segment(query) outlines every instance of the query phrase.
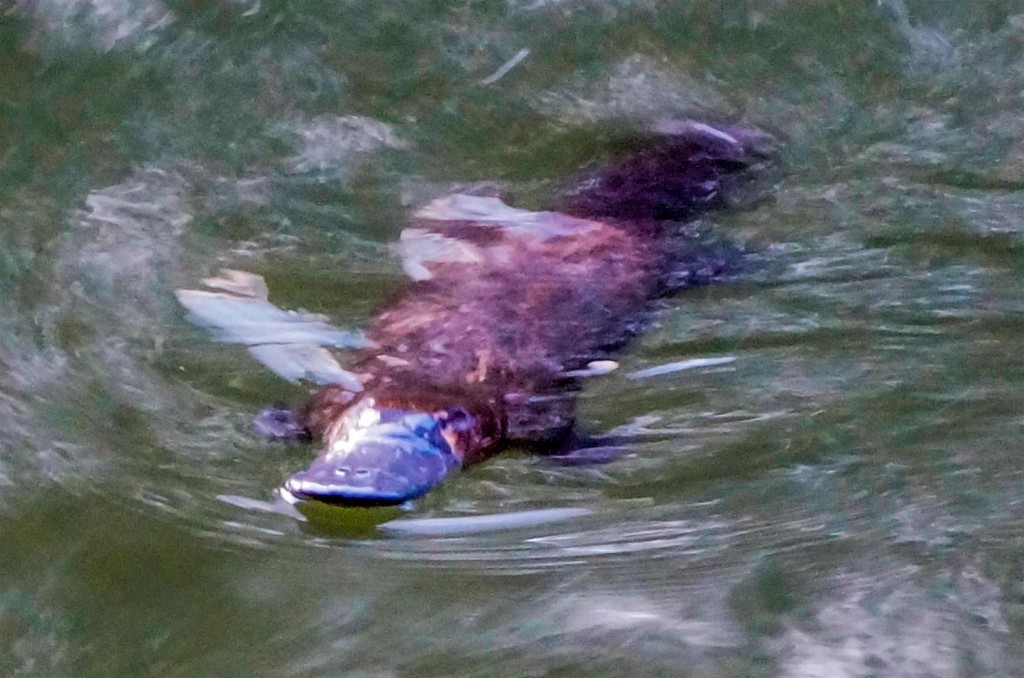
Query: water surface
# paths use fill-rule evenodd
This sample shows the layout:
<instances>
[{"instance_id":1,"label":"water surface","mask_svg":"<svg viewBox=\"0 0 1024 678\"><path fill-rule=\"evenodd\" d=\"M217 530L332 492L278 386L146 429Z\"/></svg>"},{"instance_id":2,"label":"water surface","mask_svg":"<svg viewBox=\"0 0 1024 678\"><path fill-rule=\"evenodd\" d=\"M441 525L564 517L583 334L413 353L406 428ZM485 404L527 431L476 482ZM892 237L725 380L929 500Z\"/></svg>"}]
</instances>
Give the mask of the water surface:
<instances>
[{"instance_id":1,"label":"water surface","mask_svg":"<svg viewBox=\"0 0 1024 678\"><path fill-rule=\"evenodd\" d=\"M1018 2L583 1L431 2L16 0L0 7L0 662L0 673L30 675L377 675L1024 676L1024 362L1024 17ZM582 425L631 437L627 456L599 467L558 467L516 452L464 473L404 512L304 518L274 501L277 484L307 463L314 449L263 443L249 434L251 416L267 403L300 400L303 392L262 369L241 347L219 344L188 322L172 294L227 266L264 275L276 305L327 314L340 328L353 329L402 288L402 269L389 251L410 206L469 182L495 181L526 207L537 207L578 166L607 157L618 133L666 116L745 121L777 133L784 149L763 193L703 221L758 253L747 274L734 283L687 292L666 303L657 323L608 376L587 381Z\"/></svg>"}]
</instances>

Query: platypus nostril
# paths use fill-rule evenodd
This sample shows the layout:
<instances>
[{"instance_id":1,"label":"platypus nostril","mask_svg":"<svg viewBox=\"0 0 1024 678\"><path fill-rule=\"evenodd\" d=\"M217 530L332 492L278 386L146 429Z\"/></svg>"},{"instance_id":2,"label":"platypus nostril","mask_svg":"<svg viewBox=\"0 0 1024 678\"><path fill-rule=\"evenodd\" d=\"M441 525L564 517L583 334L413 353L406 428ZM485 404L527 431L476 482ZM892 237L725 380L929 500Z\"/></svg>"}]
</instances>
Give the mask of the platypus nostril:
<instances>
[{"instance_id":1,"label":"platypus nostril","mask_svg":"<svg viewBox=\"0 0 1024 678\"><path fill-rule=\"evenodd\" d=\"M371 473L370 469L366 468L360 468L356 469L354 473L356 477L364 478L370 475Z\"/></svg>"},{"instance_id":2,"label":"platypus nostril","mask_svg":"<svg viewBox=\"0 0 1024 678\"><path fill-rule=\"evenodd\" d=\"M350 467L340 467L335 469L334 470L334 474L340 478L344 478L348 476L350 472Z\"/></svg>"}]
</instances>

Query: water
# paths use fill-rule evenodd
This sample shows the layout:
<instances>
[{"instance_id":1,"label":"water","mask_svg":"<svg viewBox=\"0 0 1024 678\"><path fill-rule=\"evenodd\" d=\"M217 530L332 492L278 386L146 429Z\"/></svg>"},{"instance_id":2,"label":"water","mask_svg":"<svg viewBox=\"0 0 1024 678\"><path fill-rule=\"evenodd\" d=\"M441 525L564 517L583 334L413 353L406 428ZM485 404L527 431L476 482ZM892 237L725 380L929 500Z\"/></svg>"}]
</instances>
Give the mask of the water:
<instances>
[{"instance_id":1,"label":"water","mask_svg":"<svg viewBox=\"0 0 1024 678\"><path fill-rule=\"evenodd\" d=\"M387 675L1024 676L1024 368L1021 361L1024 315L1024 15L1018 2L572 1L424 2L17 0L0 6L0 616L0 672L9 675ZM404 513L300 516L273 501L276 484L307 462L312 449L266 444L248 434L251 415L270 402L300 399L302 392L263 370L239 347L217 344L187 321L172 294L225 266L263 274L276 304L327 314L339 327L355 329L402 285L402 269L389 252L409 206L466 181L500 181L524 206L536 206L576 167L605 153L617 127L679 114L760 124L785 140L778 170L762 196L706 221L757 251L762 262L739 282L679 295L611 375L589 380L583 403L585 427L632 436L628 456L603 466L566 469L515 452L464 473Z\"/></svg>"}]
</instances>

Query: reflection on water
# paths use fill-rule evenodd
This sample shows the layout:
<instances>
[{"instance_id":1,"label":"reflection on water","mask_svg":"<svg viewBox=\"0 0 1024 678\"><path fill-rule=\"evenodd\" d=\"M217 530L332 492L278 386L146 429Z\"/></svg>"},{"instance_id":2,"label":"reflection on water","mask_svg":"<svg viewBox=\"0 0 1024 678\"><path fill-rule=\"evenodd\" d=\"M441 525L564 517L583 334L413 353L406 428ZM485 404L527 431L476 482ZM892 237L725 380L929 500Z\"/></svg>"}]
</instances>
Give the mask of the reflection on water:
<instances>
[{"instance_id":1,"label":"reflection on water","mask_svg":"<svg viewBox=\"0 0 1024 678\"><path fill-rule=\"evenodd\" d=\"M380 528L386 531L401 534L451 536L519 529L563 521L590 514L586 508L555 508L455 518L396 519L382 524Z\"/></svg>"},{"instance_id":2,"label":"reflection on water","mask_svg":"<svg viewBox=\"0 0 1024 678\"><path fill-rule=\"evenodd\" d=\"M381 2L362 8L318 1L210 3L17 0L0 20L0 339L0 673L68 675L334 675L592 674L841 676L1024 675L1021 353L1024 210L1024 15L1016 2L520 2L478 5ZM405 510L303 518L274 499L279 481L308 463L312 449L256 441L248 432L252 415L273 401L300 401L304 393L260 368L241 347L214 343L187 323L172 294L225 267L262 274L277 305L326 314L338 328L355 329L401 285L401 267L388 253L412 205L484 178L533 208L577 168L609 155L617 129L680 113L760 124L785 139L780 174L764 200L704 220L757 253L750 271L733 283L680 295L612 373L586 380L584 428L627 437L628 453L608 464L566 468L515 451L461 475Z\"/></svg>"}]
</instances>

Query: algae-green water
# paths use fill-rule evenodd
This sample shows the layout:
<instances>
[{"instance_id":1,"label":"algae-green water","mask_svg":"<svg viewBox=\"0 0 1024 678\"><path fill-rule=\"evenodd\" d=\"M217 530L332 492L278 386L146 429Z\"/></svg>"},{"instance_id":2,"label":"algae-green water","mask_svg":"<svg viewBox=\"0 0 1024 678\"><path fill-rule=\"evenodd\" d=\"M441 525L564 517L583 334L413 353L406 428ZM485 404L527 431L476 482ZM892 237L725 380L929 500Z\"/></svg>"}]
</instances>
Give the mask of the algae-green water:
<instances>
[{"instance_id":1,"label":"algae-green water","mask_svg":"<svg viewBox=\"0 0 1024 678\"><path fill-rule=\"evenodd\" d=\"M278 0L8 0L0 5L0 674L61 676L1011 676L1024 673L1024 6L1007 1L527 0L460 2ZM272 402L300 402L303 393L189 323L172 294L227 266L263 275L277 305L325 314L342 329L357 329L405 283L390 248L413 204L485 180L527 206L538 206L580 167L610 156L618 134L669 117L748 123L776 134L781 151L759 191L700 224L748 247L752 265L735 281L674 296L612 374L588 380L581 402L581 427L627 438L628 454L607 464L565 468L516 451L462 474L402 512L321 512L308 520L274 500L279 482L308 462L315 448L262 442L248 431L252 415Z\"/></svg>"}]
</instances>

